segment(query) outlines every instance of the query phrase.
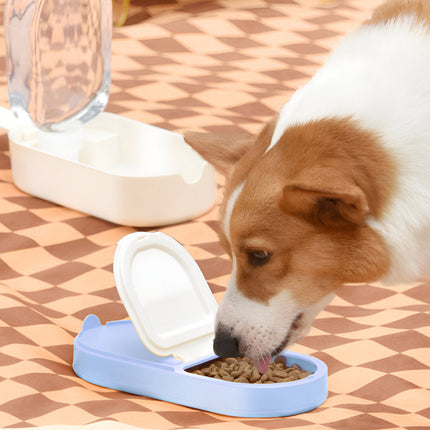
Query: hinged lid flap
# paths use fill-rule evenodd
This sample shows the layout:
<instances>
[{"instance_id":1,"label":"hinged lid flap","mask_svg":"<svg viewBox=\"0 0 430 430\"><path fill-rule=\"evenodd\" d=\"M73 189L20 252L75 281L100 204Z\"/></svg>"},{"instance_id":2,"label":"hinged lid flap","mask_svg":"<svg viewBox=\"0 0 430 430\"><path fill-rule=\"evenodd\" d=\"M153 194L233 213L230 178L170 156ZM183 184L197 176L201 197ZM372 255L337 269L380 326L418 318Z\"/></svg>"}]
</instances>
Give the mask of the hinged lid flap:
<instances>
[{"instance_id":1,"label":"hinged lid flap","mask_svg":"<svg viewBox=\"0 0 430 430\"><path fill-rule=\"evenodd\" d=\"M118 292L139 336L147 348L157 355L163 356L172 355L184 361L190 361L213 353L214 324L217 304L202 273L194 259L180 244L170 237L160 232L153 233L137 232L126 236L119 241L114 260L114 273Z\"/></svg>"}]
</instances>

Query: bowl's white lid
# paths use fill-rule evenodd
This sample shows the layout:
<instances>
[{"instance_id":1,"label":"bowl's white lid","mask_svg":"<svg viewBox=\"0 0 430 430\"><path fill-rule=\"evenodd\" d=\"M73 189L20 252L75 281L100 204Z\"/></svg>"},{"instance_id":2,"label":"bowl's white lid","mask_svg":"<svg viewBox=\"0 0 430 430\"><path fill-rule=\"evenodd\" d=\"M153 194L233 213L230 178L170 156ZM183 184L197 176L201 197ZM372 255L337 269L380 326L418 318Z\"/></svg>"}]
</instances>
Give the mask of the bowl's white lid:
<instances>
[{"instance_id":1,"label":"bowl's white lid","mask_svg":"<svg viewBox=\"0 0 430 430\"><path fill-rule=\"evenodd\" d=\"M214 322L217 309L217 304L207 283L195 260L177 241L162 233L134 232L119 240L114 260L114 274L118 292L139 336L147 348L155 354L162 356L172 355L184 361L191 361L213 353Z\"/></svg>"}]
</instances>

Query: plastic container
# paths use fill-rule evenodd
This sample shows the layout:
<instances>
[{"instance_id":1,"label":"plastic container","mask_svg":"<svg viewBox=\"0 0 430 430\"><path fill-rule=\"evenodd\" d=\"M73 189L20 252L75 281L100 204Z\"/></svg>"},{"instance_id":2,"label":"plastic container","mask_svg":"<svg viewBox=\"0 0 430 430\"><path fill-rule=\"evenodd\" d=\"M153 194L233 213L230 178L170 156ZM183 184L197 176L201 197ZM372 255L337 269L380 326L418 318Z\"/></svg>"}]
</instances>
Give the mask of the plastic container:
<instances>
[{"instance_id":1,"label":"plastic container","mask_svg":"<svg viewBox=\"0 0 430 430\"><path fill-rule=\"evenodd\" d=\"M271 417L293 415L311 410L322 404L327 396L327 367L322 361L306 355L288 351L282 353L290 367L294 363L313 374L301 380L286 383L260 384L245 384L220 380L189 373L188 369L201 365L217 358L212 352L213 324L217 306L208 286L196 263L183 247L171 238L161 233L136 232L125 237L119 242L114 263L114 270L118 291L132 321L109 322L104 327L96 316L90 315L85 320L81 331L75 339L73 367L77 375L91 383L139 395L150 397L221 414L242 417Z\"/></svg>"},{"instance_id":2,"label":"plastic container","mask_svg":"<svg viewBox=\"0 0 430 430\"><path fill-rule=\"evenodd\" d=\"M112 0L67 0L45 1L23 0L6 0L4 19L6 50L6 66L10 107L21 123L34 123L39 129L39 146L52 153L58 153L65 157L72 157L79 152L82 141L82 125L104 110L109 97L112 22Z\"/></svg>"},{"instance_id":3,"label":"plastic container","mask_svg":"<svg viewBox=\"0 0 430 430\"><path fill-rule=\"evenodd\" d=\"M9 130L9 141L13 180L18 188L37 197L119 224L140 227L160 226L189 220L206 212L216 203L216 187L215 169L187 144L181 135L109 113L102 113L84 126L83 146L77 159L68 159L38 148L38 136L33 127L17 125L10 111L0 107L0 127Z\"/></svg>"},{"instance_id":4,"label":"plastic container","mask_svg":"<svg viewBox=\"0 0 430 430\"><path fill-rule=\"evenodd\" d=\"M182 222L202 214L214 205L216 197L215 170L186 144L180 135L111 114L100 114L106 106L109 94L112 22L112 0L59 0L55 1L7 0L4 16L9 103L13 114L0 107L0 126L9 132L10 152L13 178L16 185L22 190L37 197L119 224L141 227L151 227Z\"/></svg>"}]
</instances>

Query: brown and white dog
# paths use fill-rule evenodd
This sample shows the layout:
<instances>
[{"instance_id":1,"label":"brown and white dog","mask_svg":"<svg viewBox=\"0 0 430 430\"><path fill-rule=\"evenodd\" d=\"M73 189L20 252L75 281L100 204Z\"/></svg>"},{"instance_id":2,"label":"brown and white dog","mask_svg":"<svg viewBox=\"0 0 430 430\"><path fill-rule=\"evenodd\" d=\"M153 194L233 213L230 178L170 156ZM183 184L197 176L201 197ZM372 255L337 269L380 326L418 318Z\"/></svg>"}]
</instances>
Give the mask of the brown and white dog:
<instances>
[{"instance_id":1,"label":"brown and white dog","mask_svg":"<svg viewBox=\"0 0 430 430\"><path fill-rule=\"evenodd\" d=\"M228 177L220 212L221 222L220 241L233 260L233 271L217 314L214 350L220 356L246 355L252 358L261 372L265 371L271 357L306 335L315 317L332 299L341 284L380 281L394 283L417 280L429 273L430 261L430 0L398 0L389 2L377 9L372 18L343 40L310 82L295 93L276 118L268 123L256 139L231 138L227 140L197 133L188 133L185 140Z\"/></svg>"}]
</instances>

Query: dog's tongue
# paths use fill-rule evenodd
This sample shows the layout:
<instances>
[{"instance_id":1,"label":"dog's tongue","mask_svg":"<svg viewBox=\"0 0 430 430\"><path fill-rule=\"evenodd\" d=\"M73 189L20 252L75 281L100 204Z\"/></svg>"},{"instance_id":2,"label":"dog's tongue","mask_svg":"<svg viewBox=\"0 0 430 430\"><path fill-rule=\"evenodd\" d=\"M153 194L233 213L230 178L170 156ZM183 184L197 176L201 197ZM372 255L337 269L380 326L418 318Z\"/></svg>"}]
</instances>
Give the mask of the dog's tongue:
<instances>
[{"instance_id":1,"label":"dog's tongue","mask_svg":"<svg viewBox=\"0 0 430 430\"><path fill-rule=\"evenodd\" d=\"M269 364L271 359L270 355L268 355L263 358L258 360L254 360L255 367L256 367L260 374L264 374L267 372Z\"/></svg>"}]
</instances>

